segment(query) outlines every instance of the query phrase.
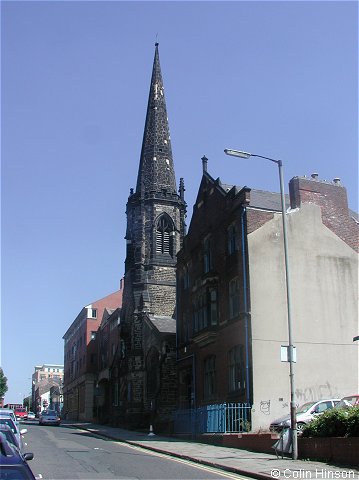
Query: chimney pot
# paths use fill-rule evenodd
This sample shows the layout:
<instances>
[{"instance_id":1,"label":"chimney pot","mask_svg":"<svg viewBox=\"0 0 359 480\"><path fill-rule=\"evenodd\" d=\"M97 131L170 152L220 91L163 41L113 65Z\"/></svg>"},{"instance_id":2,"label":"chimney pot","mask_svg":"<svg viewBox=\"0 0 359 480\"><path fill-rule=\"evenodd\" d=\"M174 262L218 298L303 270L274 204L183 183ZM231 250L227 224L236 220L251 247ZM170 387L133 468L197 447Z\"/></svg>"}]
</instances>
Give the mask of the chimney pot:
<instances>
[{"instance_id":1,"label":"chimney pot","mask_svg":"<svg viewBox=\"0 0 359 480\"><path fill-rule=\"evenodd\" d=\"M341 178L337 177L333 179L334 184L339 185L340 185L340 179Z\"/></svg>"},{"instance_id":2,"label":"chimney pot","mask_svg":"<svg viewBox=\"0 0 359 480\"><path fill-rule=\"evenodd\" d=\"M316 179L315 180L318 178L319 174L317 173L312 173L311 175L312 179Z\"/></svg>"}]
</instances>

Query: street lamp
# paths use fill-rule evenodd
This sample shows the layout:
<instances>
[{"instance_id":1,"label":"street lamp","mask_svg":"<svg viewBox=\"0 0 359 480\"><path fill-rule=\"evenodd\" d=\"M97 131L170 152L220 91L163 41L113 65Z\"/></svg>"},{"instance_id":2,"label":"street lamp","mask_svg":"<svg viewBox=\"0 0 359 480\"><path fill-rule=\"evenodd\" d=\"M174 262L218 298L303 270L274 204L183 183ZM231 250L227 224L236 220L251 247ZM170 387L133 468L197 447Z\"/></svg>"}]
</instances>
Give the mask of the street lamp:
<instances>
[{"instance_id":1,"label":"street lamp","mask_svg":"<svg viewBox=\"0 0 359 480\"><path fill-rule=\"evenodd\" d=\"M242 151L230 149L225 149L224 151L226 155L247 159L251 157L256 157L268 160L278 165L280 186L282 217L283 238L284 248L285 270L286 291L287 301L288 340L289 344L288 349L288 356L290 375L290 395L291 399L290 404L291 428L292 438L292 457L295 461L298 457L297 434L296 409L293 364L294 362L294 349L292 339L291 303L288 252L285 200L283 178L283 166L281 160L276 160L271 158Z\"/></svg>"}]
</instances>

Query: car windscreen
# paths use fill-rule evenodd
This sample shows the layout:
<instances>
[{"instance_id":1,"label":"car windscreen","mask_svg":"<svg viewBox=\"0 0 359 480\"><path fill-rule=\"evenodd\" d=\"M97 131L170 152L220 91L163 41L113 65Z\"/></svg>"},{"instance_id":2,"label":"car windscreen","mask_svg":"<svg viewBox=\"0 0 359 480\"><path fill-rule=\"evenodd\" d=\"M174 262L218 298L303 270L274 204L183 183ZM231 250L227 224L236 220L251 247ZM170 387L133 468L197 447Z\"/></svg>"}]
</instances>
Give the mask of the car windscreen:
<instances>
[{"instance_id":1,"label":"car windscreen","mask_svg":"<svg viewBox=\"0 0 359 480\"><path fill-rule=\"evenodd\" d=\"M45 415L48 416L57 416L57 412L52 410L50 410L46 412Z\"/></svg>"},{"instance_id":2,"label":"car windscreen","mask_svg":"<svg viewBox=\"0 0 359 480\"><path fill-rule=\"evenodd\" d=\"M12 444L17 447L16 439L15 438L11 430L6 429L0 429L0 436L3 440L4 439Z\"/></svg>"},{"instance_id":3,"label":"car windscreen","mask_svg":"<svg viewBox=\"0 0 359 480\"><path fill-rule=\"evenodd\" d=\"M309 402L302 405L302 406L297 409L297 414L304 413L305 413L317 402Z\"/></svg>"},{"instance_id":4,"label":"car windscreen","mask_svg":"<svg viewBox=\"0 0 359 480\"><path fill-rule=\"evenodd\" d=\"M11 419L12 418L0 417L0 424L4 424L8 426L12 431L13 433L17 433L16 431L16 427Z\"/></svg>"}]
</instances>

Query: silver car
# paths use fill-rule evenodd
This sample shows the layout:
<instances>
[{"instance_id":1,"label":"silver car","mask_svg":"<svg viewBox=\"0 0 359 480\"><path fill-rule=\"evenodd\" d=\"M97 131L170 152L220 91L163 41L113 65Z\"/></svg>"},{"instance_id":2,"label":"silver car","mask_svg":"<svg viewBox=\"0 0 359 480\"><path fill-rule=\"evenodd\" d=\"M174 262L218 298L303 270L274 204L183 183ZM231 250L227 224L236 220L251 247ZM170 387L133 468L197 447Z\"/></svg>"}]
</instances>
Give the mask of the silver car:
<instances>
[{"instance_id":1,"label":"silver car","mask_svg":"<svg viewBox=\"0 0 359 480\"><path fill-rule=\"evenodd\" d=\"M0 408L0 416L10 416L13 420L15 422L17 421L16 418L15 414L13 410L8 408Z\"/></svg>"},{"instance_id":2,"label":"silver car","mask_svg":"<svg viewBox=\"0 0 359 480\"><path fill-rule=\"evenodd\" d=\"M45 410L40 414L39 419L39 425L54 425L59 426L61 421L60 416L59 416L57 411L53 410Z\"/></svg>"},{"instance_id":3,"label":"silver car","mask_svg":"<svg viewBox=\"0 0 359 480\"><path fill-rule=\"evenodd\" d=\"M23 439L23 435L27 433L27 429L19 429L18 424L17 422L14 422L10 416L1 415L0 418L0 426L6 425L10 428L14 435L16 439L17 444L20 451L23 451L24 444Z\"/></svg>"},{"instance_id":4,"label":"silver car","mask_svg":"<svg viewBox=\"0 0 359 480\"><path fill-rule=\"evenodd\" d=\"M302 431L305 425L309 423L318 415L325 412L327 410L335 407L339 403L340 399L325 399L319 401L306 403L297 409L297 430ZM275 420L270 424L270 430L273 431L279 432L286 428L289 428L291 425L291 419L290 414L288 414Z\"/></svg>"}]
</instances>

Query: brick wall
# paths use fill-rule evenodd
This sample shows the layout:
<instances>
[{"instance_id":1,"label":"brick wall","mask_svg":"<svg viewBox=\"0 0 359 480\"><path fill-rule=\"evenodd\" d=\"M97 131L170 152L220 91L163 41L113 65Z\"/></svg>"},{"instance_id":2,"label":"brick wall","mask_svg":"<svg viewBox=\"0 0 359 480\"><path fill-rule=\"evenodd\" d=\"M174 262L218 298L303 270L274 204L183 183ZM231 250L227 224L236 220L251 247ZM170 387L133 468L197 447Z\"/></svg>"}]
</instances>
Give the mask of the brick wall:
<instances>
[{"instance_id":1,"label":"brick wall","mask_svg":"<svg viewBox=\"0 0 359 480\"><path fill-rule=\"evenodd\" d=\"M242 242L242 215L242 205L247 203L248 198L243 193L233 192L225 194L221 188L216 188L210 179L204 175L188 234L184 241L184 246L178 256L178 327L179 359L184 360L192 355L195 363L195 376L187 361L179 362L180 378L191 376L196 385L191 391L192 399L198 405L211 403L234 402L245 402L246 396L244 385L245 367L245 347L246 335L245 331L243 261ZM208 288L217 289L218 325L208 325L200 328L195 333L193 323L194 313L199 297L203 298ZM229 392L229 377L228 373L229 351L236 346L241 347L242 369L241 388L233 392ZM204 393L205 360L215 355L216 385L215 392L209 396ZM229 282L237 277L239 282L239 313L230 319L229 292ZM211 266L208 272L204 271L204 238L210 238ZM182 408L189 406L188 385L182 381L179 393ZM233 252L228 250L228 230L235 226L237 246ZM189 284L185 286L184 273L189 264ZM260 222L268 221L273 215L264 213ZM251 360L249 351L248 363L250 368ZM247 335L250 336L250 324Z\"/></svg>"},{"instance_id":2,"label":"brick wall","mask_svg":"<svg viewBox=\"0 0 359 480\"><path fill-rule=\"evenodd\" d=\"M249 234L255 231L261 227L266 223L272 219L273 219L274 215L272 212L268 212L257 210L248 209L247 214L247 230L248 234Z\"/></svg>"},{"instance_id":3,"label":"brick wall","mask_svg":"<svg viewBox=\"0 0 359 480\"><path fill-rule=\"evenodd\" d=\"M354 218L349 214L347 195L346 189L340 185L339 179L336 179L332 182L323 181L314 176L314 178L309 178L295 177L289 182L290 199L292 208L300 208L302 203L313 203L321 207L323 224L326 226L354 250L359 252L359 232L358 225Z\"/></svg>"}]
</instances>

